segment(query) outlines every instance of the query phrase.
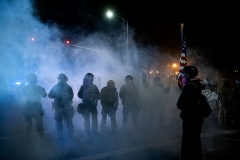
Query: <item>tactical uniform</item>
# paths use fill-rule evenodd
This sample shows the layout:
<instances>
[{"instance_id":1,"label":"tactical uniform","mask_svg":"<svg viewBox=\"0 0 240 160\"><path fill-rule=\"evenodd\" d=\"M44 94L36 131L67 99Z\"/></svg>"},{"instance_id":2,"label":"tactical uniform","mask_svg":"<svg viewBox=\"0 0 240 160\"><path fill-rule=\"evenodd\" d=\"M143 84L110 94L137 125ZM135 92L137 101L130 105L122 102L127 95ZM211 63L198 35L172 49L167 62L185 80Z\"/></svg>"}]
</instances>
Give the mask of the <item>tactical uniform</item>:
<instances>
[{"instance_id":1,"label":"tactical uniform","mask_svg":"<svg viewBox=\"0 0 240 160\"><path fill-rule=\"evenodd\" d=\"M199 104L201 98L204 98L200 91L205 87L200 83L198 79L194 79L198 74L198 69L194 66L185 66L182 71L183 79L185 78L186 79L186 83L182 89L182 92L179 97L177 103L177 107L181 110L180 117L183 121L182 126L182 136L181 151L182 159L185 160L202 160L202 155L201 140L200 136L203 123L202 111L202 107L203 107L200 102ZM190 82L194 84L196 85L189 84Z\"/></svg>"},{"instance_id":2,"label":"tactical uniform","mask_svg":"<svg viewBox=\"0 0 240 160\"><path fill-rule=\"evenodd\" d=\"M129 112L131 113L132 117L132 122L135 129L139 129L138 119L137 119L139 112L139 92L137 88L132 81L133 79L133 77L129 75L128 74L125 78L125 80L126 84L125 84L120 88L119 97L121 98L123 107L123 118L122 122L123 128L125 128L127 127L128 117Z\"/></svg>"},{"instance_id":3,"label":"tactical uniform","mask_svg":"<svg viewBox=\"0 0 240 160\"><path fill-rule=\"evenodd\" d=\"M26 123L25 132L26 138L29 138L29 136L32 132L32 120L33 118L36 122L37 132L40 137L41 137L44 135L43 126L43 121L42 117L44 114L42 109L41 98L41 97L45 97L48 95L47 94L44 88L40 86L36 85L37 81L37 78L35 74L31 73L26 77L29 84L23 87L22 89L22 93L24 100L23 104L21 108L21 111L24 117L24 119Z\"/></svg>"},{"instance_id":4,"label":"tactical uniform","mask_svg":"<svg viewBox=\"0 0 240 160\"><path fill-rule=\"evenodd\" d=\"M117 87L116 89L114 81L110 80L107 82L107 86L102 88L100 92L101 100L102 110L101 112L102 116L102 120L100 125L102 130L104 130L106 122L107 115L109 115L111 119L112 132L113 131L115 132L117 128L116 117L116 113L118 106L118 96Z\"/></svg>"},{"instance_id":5,"label":"tactical uniform","mask_svg":"<svg viewBox=\"0 0 240 160\"><path fill-rule=\"evenodd\" d=\"M98 133L98 120L97 116L98 114L97 107L97 103L100 98L100 94L98 89L96 85L93 84L93 80L94 76L92 73L87 73L84 78L83 83L78 92L78 97L83 100L82 101L83 105L87 108L86 109L83 114L85 131L87 135L90 134L91 131L90 126L90 115L91 113L92 121L92 130L94 134L97 133Z\"/></svg>"},{"instance_id":6,"label":"tactical uniform","mask_svg":"<svg viewBox=\"0 0 240 160\"><path fill-rule=\"evenodd\" d=\"M67 126L68 134L69 138L73 138L73 134L74 128L72 121L72 120L74 113L72 102L73 96L74 96L72 88L66 83L68 80L68 79L65 74L60 74L58 77L59 82L51 89L48 95L49 98L54 99L53 106L54 111L55 109L55 113L54 117L57 131L58 135L58 138L63 138L63 130L64 132L63 124L63 120L65 120Z\"/></svg>"},{"instance_id":7,"label":"tactical uniform","mask_svg":"<svg viewBox=\"0 0 240 160\"><path fill-rule=\"evenodd\" d=\"M240 123L240 79L237 79L236 81L236 85L234 87L232 91L233 95L234 104L233 115L233 122L236 123Z\"/></svg>"},{"instance_id":8,"label":"tactical uniform","mask_svg":"<svg viewBox=\"0 0 240 160\"><path fill-rule=\"evenodd\" d=\"M227 79L222 79L222 85L218 87L217 93L219 97L219 111L218 118L219 124L229 123L231 122L232 110L232 105L233 101L232 96L232 92L230 88L229 83Z\"/></svg>"},{"instance_id":9,"label":"tactical uniform","mask_svg":"<svg viewBox=\"0 0 240 160\"><path fill-rule=\"evenodd\" d=\"M147 75L144 73L143 73L140 75L141 79L138 89L139 87L140 104L140 108L139 119L143 125L145 127L143 128L148 127L148 123L149 117L148 118L149 112L149 93L150 85L147 80Z\"/></svg>"},{"instance_id":10,"label":"tactical uniform","mask_svg":"<svg viewBox=\"0 0 240 160\"><path fill-rule=\"evenodd\" d=\"M165 107L164 109L165 103L165 93L166 95L164 86L160 83L160 79L159 77L155 77L154 79L153 77L153 84L150 89L150 105L148 118L148 122L149 126L152 126L154 124L160 125L160 127L163 127L164 125L164 119ZM158 120L156 122L152 121L154 120Z\"/></svg>"}]
</instances>

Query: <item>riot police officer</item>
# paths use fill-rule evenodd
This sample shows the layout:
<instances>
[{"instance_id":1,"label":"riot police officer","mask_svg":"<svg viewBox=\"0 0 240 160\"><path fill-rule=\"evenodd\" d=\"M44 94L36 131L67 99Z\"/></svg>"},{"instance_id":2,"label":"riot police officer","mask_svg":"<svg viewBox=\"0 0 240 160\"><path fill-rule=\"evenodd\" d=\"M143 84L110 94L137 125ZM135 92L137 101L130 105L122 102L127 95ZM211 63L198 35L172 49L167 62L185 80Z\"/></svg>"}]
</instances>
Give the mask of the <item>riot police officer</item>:
<instances>
[{"instance_id":1,"label":"riot police officer","mask_svg":"<svg viewBox=\"0 0 240 160\"><path fill-rule=\"evenodd\" d=\"M99 99L100 101L100 94L98 89L96 85L94 83L93 85L94 75L91 73L87 73L84 77L83 82L83 86L82 84L78 92L78 97L83 100L82 101L83 106L85 106L85 111L83 112L84 124L86 135L89 135L91 131L90 124L90 115L91 113L92 121L92 130L93 134L98 134L98 119L97 114L98 116L97 105Z\"/></svg>"},{"instance_id":2,"label":"riot police officer","mask_svg":"<svg viewBox=\"0 0 240 160\"><path fill-rule=\"evenodd\" d=\"M128 120L128 116L130 112L132 116L132 121L134 128L138 130L139 128L138 120L139 108L139 92L137 88L133 82L133 78L131 75L127 75L125 78L125 84L120 88L119 97L121 98L123 107L123 115L122 124L124 129L126 129Z\"/></svg>"},{"instance_id":3,"label":"riot police officer","mask_svg":"<svg viewBox=\"0 0 240 160\"><path fill-rule=\"evenodd\" d=\"M233 122L236 123L240 123L240 79L238 79L240 78L236 79L236 84L233 88L232 90L233 96L234 105L233 112Z\"/></svg>"},{"instance_id":4,"label":"riot police officer","mask_svg":"<svg viewBox=\"0 0 240 160\"><path fill-rule=\"evenodd\" d=\"M67 84L68 78L65 74L62 73L58 75L58 83L55 85L53 87L50 91L48 95L49 98L54 99L54 101L52 104L53 109L55 110L55 114L54 117L57 131L58 137L60 140L64 138L64 132L63 121L65 121L67 126L68 133L68 137L71 139L73 138L73 134L74 128L72 121L72 120L74 113L73 107L72 105L73 95L74 97L73 91L71 86Z\"/></svg>"},{"instance_id":5,"label":"riot police officer","mask_svg":"<svg viewBox=\"0 0 240 160\"><path fill-rule=\"evenodd\" d=\"M140 100L139 98L140 103L138 104L140 104L140 108L139 119L144 128L148 127L148 123L149 117L148 118L149 112L149 97L150 99L149 94L150 85L147 80L147 74L143 72L143 73L140 74L140 83L138 89L139 87L139 92Z\"/></svg>"},{"instance_id":6,"label":"riot police officer","mask_svg":"<svg viewBox=\"0 0 240 160\"><path fill-rule=\"evenodd\" d=\"M232 96L232 92L230 86L229 80L225 78L223 78L222 81L222 85L218 87L217 92L217 93L219 97L219 111L218 118L219 124L227 124L231 123L232 109L232 105L233 101Z\"/></svg>"},{"instance_id":7,"label":"riot police officer","mask_svg":"<svg viewBox=\"0 0 240 160\"><path fill-rule=\"evenodd\" d=\"M118 108L118 94L116 86L115 88L115 83L113 80L109 80L107 83L107 86L103 87L100 92L101 100L102 110L101 112L102 116L102 120L100 125L102 130L106 129L105 128L106 121L107 115L109 115L111 119L111 124L113 133L114 131L115 133L117 128L116 117L116 112Z\"/></svg>"},{"instance_id":8,"label":"riot police officer","mask_svg":"<svg viewBox=\"0 0 240 160\"><path fill-rule=\"evenodd\" d=\"M47 93L45 89L37 84L37 76L33 73L31 73L26 76L26 79L28 83L28 84L23 87L22 86L23 104L21 107L21 111L24 117L25 123L26 121L25 133L26 139L29 139L32 132L32 120L34 119L36 123L37 131L37 132L40 138L44 136L43 125L43 121L42 116L44 115L42 107L41 98L45 98L47 95Z\"/></svg>"},{"instance_id":9,"label":"riot police officer","mask_svg":"<svg viewBox=\"0 0 240 160\"><path fill-rule=\"evenodd\" d=\"M152 81L153 85L150 88L150 93L149 91L150 97L150 103L148 119L148 126L152 127L155 123L156 124L161 128L164 127L164 115L165 111L166 93L165 95L166 90L160 80L160 77L156 76L157 77L154 77ZM156 122L152 121L155 120L156 120Z\"/></svg>"}]
</instances>

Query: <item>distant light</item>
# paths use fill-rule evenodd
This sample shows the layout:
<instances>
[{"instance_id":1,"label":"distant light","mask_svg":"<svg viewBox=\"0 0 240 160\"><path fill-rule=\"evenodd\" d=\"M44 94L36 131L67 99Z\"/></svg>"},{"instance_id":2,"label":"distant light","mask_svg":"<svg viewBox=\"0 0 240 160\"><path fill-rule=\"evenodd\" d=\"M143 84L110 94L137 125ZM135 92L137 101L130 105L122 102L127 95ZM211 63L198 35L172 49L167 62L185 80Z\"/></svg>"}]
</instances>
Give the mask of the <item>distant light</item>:
<instances>
[{"instance_id":1,"label":"distant light","mask_svg":"<svg viewBox=\"0 0 240 160\"><path fill-rule=\"evenodd\" d=\"M36 39L32 38L30 39L33 41Z\"/></svg>"},{"instance_id":2,"label":"distant light","mask_svg":"<svg viewBox=\"0 0 240 160\"><path fill-rule=\"evenodd\" d=\"M173 67L175 68L177 66L174 62Z\"/></svg>"},{"instance_id":3,"label":"distant light","mask_svg":"<svg viewBox=\"0 0 240 160\"><path fill-rule=\"evenodd\" d=\"M21 82L17 82L14 84L19 85L21 84Z\"/></svg>"},{"instance_id":4,"label":"distant light","mask_svg":"<svg viewBox=\"0 0 240 160\"><path fill-rule=\"evenodd\" d=\"M110 18L114 17L113 16L113 12L111 11L107 11L106 16Z\"/></svg>"},{"instance_id":5,"label":"distant light","mask_svg":"<svg viewBox=\"0 0 240 160\"><path fill-rule=\"evenodd\" d=\"M158 73L159 73L159 71L155 71Z\"/></svg>"},{"instance_id":6,"label":"distant light","mask_svg":"<svg viewBox=\"0 0 240 160\"><path fill-rule=\"evenodd\" d=\"M66 40L66 44L70 44L70 41L68 40Z\"/></svg>"}]
</instances>

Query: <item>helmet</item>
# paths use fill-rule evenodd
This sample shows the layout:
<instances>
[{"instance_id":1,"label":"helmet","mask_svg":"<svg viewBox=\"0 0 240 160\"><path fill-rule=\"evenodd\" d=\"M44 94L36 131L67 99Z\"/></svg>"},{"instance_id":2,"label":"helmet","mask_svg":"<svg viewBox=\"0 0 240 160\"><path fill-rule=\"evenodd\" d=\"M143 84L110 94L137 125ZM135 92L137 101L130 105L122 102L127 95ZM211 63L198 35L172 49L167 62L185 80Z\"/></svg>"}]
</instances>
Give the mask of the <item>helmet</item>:
<instances>
[{"instance_id":1,"label":"helmet","mask_svg":"<svg viewBox=\"0 0 240 160\"><path fill-rule=\"evenodd\" d=\"M92 79L93 81L94 75L91 73L87 73L84 78L87 79L85 78Z\"/></svg>"},{"instance_id":2,"label":"helmet","mask_svg":"<svg viewBox=\"0 0 240 160\"><path fill-rule=\"evenodd\" d=\"M130 75L128 75L125 77L125 81L126 83L133 80L133 77Z\"/></svg>"},{"instance_id":3,"label":"helmet","mask_svg":"<svg viewBox=\"0 0 240 160\"><path fill-rule=\"evenodd\" d=\"M236 80L236 84L238 84L239 86L240 82L240 78L239 78L237 79Z\"/></svg>"},{"instance_id":4,"label":"helmet","mask_svg":"<svg viewBox=\"0 0 240 160\"><path fill-rule=\"evenodd\" d=\"M58 78L59 81L68 81L68 77L64 74L63 73L59 74L57 78Z\"/></svg>"},{"instance_id":5,"label":"helmet","mask_svg":"<svg viewBox=\"0 0 240 160\"><path fill-rule=\"evenodd\" d=\"M87 79L93 81L94 77L95 76L91 73L87 73L84 78L85 79Z\"/></svg>"},{"instance_id":6,"label":"helmet","mask_svg":"<svg viewBox=\"0 0 240 160\"><path fill-rule=\"evenodd\" d=\"M185 66L182 71L181 74L182 72L183 77L190 78L188 79L196 77L198 74L198 69L194 66Z\"/></svg>"},{"instance_id":7,"label":"helmet","mask_svg":"<svg viewBox=\"0 0 240 160\"><path fill-rule=\"evenodd\" d=\"M146 73L142 72L144 73L141 73L140 77L142 78L146 78L147 77Z\"/></svg>"},{"instance_id":8,"label":"helmet","mask_svg":"<svg viewBox=\"0 0 240 160\"><path fill-rule=\"evenodd\" d=\"M212 84L212 80L211 79L207 77L207 78L204 79L204 84L208 85L206 84Z\"/></svg>"},{"instance_id":9,"label":"helmet","mask_svg":"<svg viewBox=\"0 0 240 160\"><path fill-rule=\"evenodd\" d=\"M37 80L37 76L33 73L31 73L27 75L26 78L27 82L36 81Z\"/></svg>"},{"instance_id":10,"label":"helmet","mask_svg":"<svg viewBox=\"0 0 240 160\"><path fill-rule=\"evenodd\" d=\"M153 80L153 84L161 83L160 82L160 78L158 77L154 77Z\"/></svg>"},{"instance_id":11,"label":"helmet","mask_svg":"<svg viewBox=\"0 0 240 160\"><path fill-rule=\"evenodd\" d=\"M115 82L113 80L109 80L107 83L107 86L110 87L115 87Z\"/></svg>"}]
</instances>

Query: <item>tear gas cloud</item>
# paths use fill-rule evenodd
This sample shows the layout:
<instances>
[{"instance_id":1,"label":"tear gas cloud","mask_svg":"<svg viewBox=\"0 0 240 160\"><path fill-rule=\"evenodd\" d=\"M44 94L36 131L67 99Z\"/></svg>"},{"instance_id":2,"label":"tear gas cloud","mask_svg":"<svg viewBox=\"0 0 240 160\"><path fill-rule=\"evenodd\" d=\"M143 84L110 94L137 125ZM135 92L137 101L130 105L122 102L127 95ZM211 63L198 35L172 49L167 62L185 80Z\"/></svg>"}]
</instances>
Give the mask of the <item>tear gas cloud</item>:
<instances>
[{"instance_id":1,"label":"tear gas cloud","mask_svg":"<svg viewBox=\"0 0 240 160\"><path fill-rule=\"evenodd\" d=\"M62 31L53 25L46 25L42 23L36 18L33 15L34 8L32 8L31 0L25 0L19 1L15 0L11 1L4 0L0 2L0 32L4 39L0 45L1 53L0 65L1 70L0 74L3 81L17 81L24 82L27 74L34 73L38 76L38 84L46 89L47 93L57 82L57 76L61 73L66 74L69 80L68 83L73 88L74 94L74 108L79 102L79 98L76 96L79 89L83 82L83 78L87 72L93 73L95 77L95 84L98 86L99 90L106 85L108 80L114 80L117 88L124 84L124 79L127 74L137 75L136 81L138 80L141 69L134 70L138 64L141 57L141 62L143 62L145 56L139 57L137 55L144 52L138 50L132 38L133 36L133 29L129 29L129 55L131 55L131 63L129 63L129 71L135 71L133 72L126 72L126 62L127 58L126 51L126 34L119 35L119 32L113 33L109 36L101 32L94 32L85 37L79 37L78 41L75 40L74 44L65 44L62 39ZM50 99L47 98L42 99L45 116L51 117L52 112Z\"/></svg>"},{"instance_id":2,"label":"tear gas cloud","mask_svg":"<svg viewBox=\"0 0 240 160\"><path fill-rule=\"evenodd\" d=\"M129 29L129 72L126 72L127 63L126 42L126 35L117 33L113 34L109 36L101 32L97 32L90 34L86 37L80 37L78 41L73 46L65 44L62 39L62 32L57 27L45 25L36 19L32 14L34 10L29 0L17 1L16 0L10 1L3 0L1 3L1 20L1 24L0 28L2 37L4 37L1 46L1 76L5 79L9 80L14 79L17 81L24 81L27 74L33 72L38 76L38 83L46 88L47 92L56 83L58 74L63 73L67 75L69 79L69 83L76 92L81 84L84 76L87 72L93 73L96 77L100 77L101 83L99 87L103 87L109 79L115 80L118 87L124 83L124 77L128 74L137 75L136 80L139 76L141 71L139 63L144 64L146 60L151 61L151 55L145 50L139 50L133 40L133 29Z\"/></svg>"},{"instance_id":3,"label":"tear gas cloud","mask_svg":"<svg viewBox=\"0 0 240 160\"><path fill-rule=\"evenodd\" d=\"M78 41L74 45L66 45L62 40L62 32L55 27L45 25L40 22L32 15L33 9L29 0L24 0L20 2L15 0L8 2L10 1L3 0L1 3L1 34L4 39L1 45L1 75L3 78L8 80L13 79L24 81L27 74L33 72L38 76L39 84L42 84L48 90L56 83L58 74L63 73L68 76L70 84L76 92L82 82L82 79L87 72L91 72L97 77L101 77L101 85L106 85L107 80L112 79L116 81L116 84L124 83L124 77L128 74L126 71L126 41L122 41L123 37L116 36L115 37L109 37L101 33L93 33L85 37L80 37ZM129 32L129 54L131 54L131 60L136 63L129 63L129 69L132 69L131 64L136 64L138 60L137 54L139 54L133 41L132 36L133 32L131 29ZM114 48L111 44L113 42L118 42L119 49Z\"/></svg>"},{"instance_id":4,"label":"tear gas cloud","mask_svg":"<svg viewBox=\"0 0 240 160\"><path fill-rule=\"evenodd\" d=\"M0 72L2 79L21 81L25 81L25 77L28 73L35 72L38 78L38 84L46 89L47 93L57 82L57 76L61 73L66 74L69 80L68 84L72 86L74 93L74 104L80 103L78 97L76 96L79 88L82 84L84 75L89 72L93 73L96 78L95 83L100 89L106 85L108 80L114 80L119 91L120 86L124 84L124 77L129 74L133 75L135 83L140 79L139 75L144 70L149 76L149 81L152 78L148 71L152 68L157 67L159 69L151 69L155 72L158 72L162 81L166 87L176 86L176 83L169 80L166 75L174 70L168 64L174 62L179 63L179 58L166 53L162 53L158 50L153 48L146 48L137 46L133 39L134 33L134 29L130 27L128 39L129 53L129 73L126 69L126 62L127 58L126 51L126 34L112 33L110 37L102 32L94 32L85 37L81 37L73 44L68 45L62 42L62 31L53 25L51 26L43 24L37 19L32 14L34 10L30 0L14 0L10 1L6 0L0 0L0 32L2 39L0 47L1 52L0 67ZM198 64L197 67L201 67L200 72L203 71L202 77L213 74L218 75L214 68ZM197 54L197 51L192 50L188 50L189 56ZM175 95L177 97L179 93L172 90L171 96ZM50 105L48 98L45 97L47 105ZM175 104L171 104L172 108L176 108Z\"/></svg>"}]
</instances>

